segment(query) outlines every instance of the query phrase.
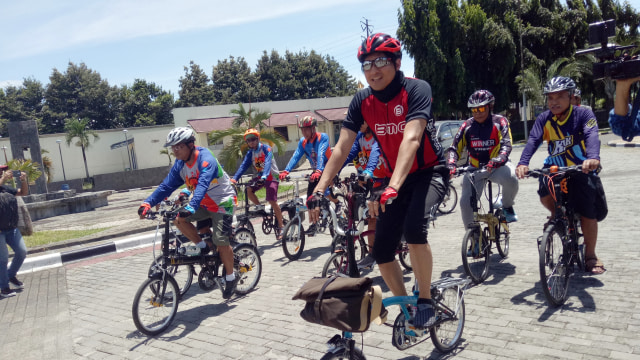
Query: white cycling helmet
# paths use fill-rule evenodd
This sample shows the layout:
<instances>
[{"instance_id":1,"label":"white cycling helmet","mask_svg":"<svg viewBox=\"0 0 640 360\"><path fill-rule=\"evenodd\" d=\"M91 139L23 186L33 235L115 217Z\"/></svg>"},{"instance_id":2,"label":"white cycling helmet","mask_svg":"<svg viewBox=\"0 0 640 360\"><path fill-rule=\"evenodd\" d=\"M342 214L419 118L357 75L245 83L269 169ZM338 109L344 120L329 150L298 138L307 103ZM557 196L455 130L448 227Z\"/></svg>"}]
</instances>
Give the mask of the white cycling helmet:
<instances>
[{"instance_id":1,"label":"white cycling helmet","mask_svg":"<svg viewBox=\"0 0 640 360\"><path fill-rule=\"evenodd\" d=\"M178 127L171 130L167 136L167 139L164 147L167 147L183 143L195 142L195 135L192 129L187 127Z\"/></svg>"}]
</instances>

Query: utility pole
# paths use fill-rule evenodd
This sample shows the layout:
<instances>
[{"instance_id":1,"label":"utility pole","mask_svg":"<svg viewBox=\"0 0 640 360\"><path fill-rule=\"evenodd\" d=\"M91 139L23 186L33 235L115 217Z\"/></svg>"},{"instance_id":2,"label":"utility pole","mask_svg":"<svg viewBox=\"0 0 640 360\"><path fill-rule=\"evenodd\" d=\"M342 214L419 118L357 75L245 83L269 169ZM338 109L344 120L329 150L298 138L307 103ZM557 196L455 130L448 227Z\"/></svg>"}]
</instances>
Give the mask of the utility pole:
<instances>
[{"instance_id":1,"label":"utility pole","mask_svg":"<svg viewBox=\"0 0 640 360\"><path fill-rule=\"evenodd\" d=\"M366 38L368 38L370 36L371 30L373 26L369 24L369 23L368 19L364 18L363 19L361 22L361 27L362 31L366 31Z\"/></svg>"}]
</instances>

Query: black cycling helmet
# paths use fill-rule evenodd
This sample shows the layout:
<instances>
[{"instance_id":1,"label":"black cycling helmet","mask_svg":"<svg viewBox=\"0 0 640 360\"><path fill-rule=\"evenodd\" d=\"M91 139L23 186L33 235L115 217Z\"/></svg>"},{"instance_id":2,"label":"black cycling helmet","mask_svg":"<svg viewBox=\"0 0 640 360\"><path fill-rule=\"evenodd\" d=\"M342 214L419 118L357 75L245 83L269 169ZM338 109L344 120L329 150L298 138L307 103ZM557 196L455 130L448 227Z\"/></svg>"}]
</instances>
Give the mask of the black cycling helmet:
<instances>
[{"instance_id":1,"label":"black cycling helmet","mask_svg":"<svg viewBox=\"0 0 640 360\"><path fill-rule=\"evenodd\" d=\"M396 59L401 59L402 55L401 48L401 43L396 39L387 34L381 33L377 33L366 38L358 49L357 56L359 61L362 63L366 56L374 52L382 52L386 53L395 60Z\"/></svg>"},{"instance_id":2,"label":"black cycling helmet","mask_svg":"<svg viewBox=\"0 0 640 360\"><path fill-rule=\"evenodd\" d=\"M473 108L489 104L493 104L495 101L495 97L490 91L486 90L477 90L469 97L467 106L469 108Z\"/></svg>"},{"instance_id":3,"label":"black cycling helmet","mask_svg":"<svg viewBox=\"0 0 640 360\"><path fill-rule=\"evenodd\" d=\"M546 95L550 93L553 93L561 91L568 91L571 96L576 88L576 83L572 79L568 77L559 76L555 77L548 81L544 87L543 94Z\"/></svg>"}]
</instances>

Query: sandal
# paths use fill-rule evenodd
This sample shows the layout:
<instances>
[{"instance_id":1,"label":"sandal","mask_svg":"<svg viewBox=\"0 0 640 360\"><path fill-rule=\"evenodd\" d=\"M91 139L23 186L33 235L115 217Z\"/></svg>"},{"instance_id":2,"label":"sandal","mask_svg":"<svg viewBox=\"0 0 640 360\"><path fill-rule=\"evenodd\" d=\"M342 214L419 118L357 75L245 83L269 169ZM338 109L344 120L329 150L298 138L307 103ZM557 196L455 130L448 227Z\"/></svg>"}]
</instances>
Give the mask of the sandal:
<instances>
[{"instance_id":1,"label":"sandal","mask_svg":"<svg viewBox=\"0 0 640 360\"><path fill-rule=\"evenodd\" d=\"M282 240L282 234L283 228L275 228L275 231L274 231L276 238L278 241Z\"/></svg>"},{"instance_id":2,"label":"sandal","mask_svg":"<svg viewBox=\"0 0 640 360\"><path fill-rule=\"evenodd\" d=\"M606 270L603 264L598 258L595 257L586 259L585 264L585 268L586 272L588 272L594 275L596 275L603 274Z\"/></svg>"}]
</instances>

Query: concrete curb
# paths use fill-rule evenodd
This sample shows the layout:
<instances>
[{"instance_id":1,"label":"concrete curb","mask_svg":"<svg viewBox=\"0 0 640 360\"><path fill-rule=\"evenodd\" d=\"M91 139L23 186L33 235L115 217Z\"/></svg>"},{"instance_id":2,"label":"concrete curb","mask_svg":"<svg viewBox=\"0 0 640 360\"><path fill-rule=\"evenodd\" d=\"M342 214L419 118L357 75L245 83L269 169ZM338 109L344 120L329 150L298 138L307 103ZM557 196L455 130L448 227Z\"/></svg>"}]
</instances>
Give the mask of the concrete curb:
<instances>
[{"instance_id":1,"label":"concrete curb","mask_svg":"<svg viewBox=\"0 0 640 360\"><path fill-rule=\"evenodd\" d=\"M155 230L153 233L136 236L94 246L61 252L42 255L25 259L19 274L30 273L38 271L62 266L67 263L99 255L111 253L117 253L143 247L152 246L155 235Z\"/></svg>"},{"instance_id":2,"label":"concrete curb","mask_svg":"<svg viewBox=\"0 0 640 360\"><path fill-rule=\"evenodd\" d=\"M640 143L636 142L626 142L622 140L615 140L607 142L607 145L613 147L640 147Z\"/></svg>"}]
</instances>

